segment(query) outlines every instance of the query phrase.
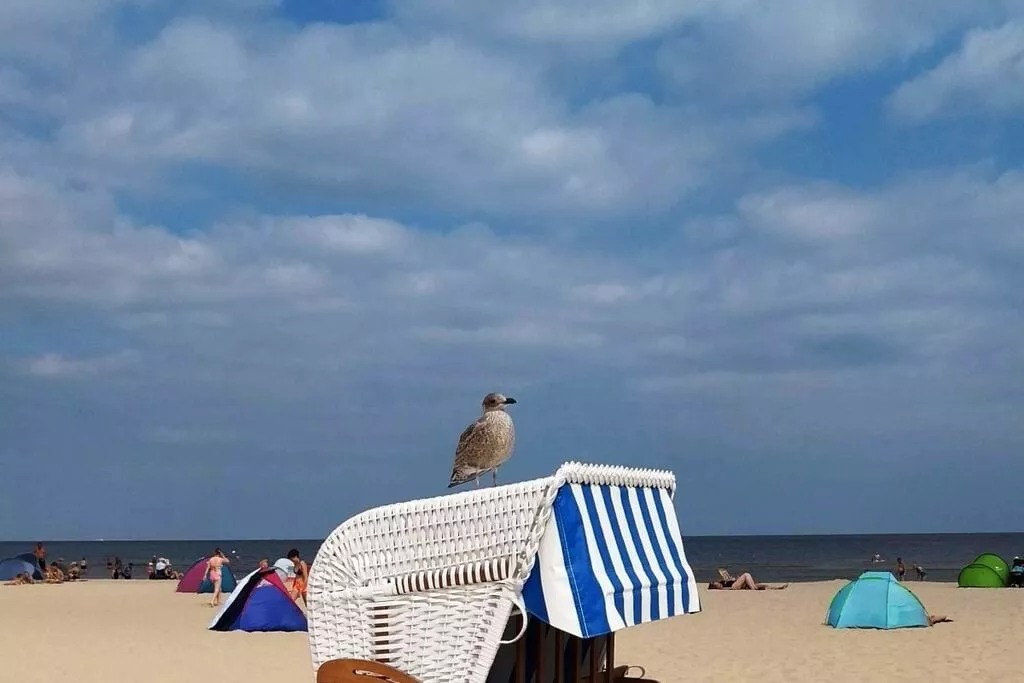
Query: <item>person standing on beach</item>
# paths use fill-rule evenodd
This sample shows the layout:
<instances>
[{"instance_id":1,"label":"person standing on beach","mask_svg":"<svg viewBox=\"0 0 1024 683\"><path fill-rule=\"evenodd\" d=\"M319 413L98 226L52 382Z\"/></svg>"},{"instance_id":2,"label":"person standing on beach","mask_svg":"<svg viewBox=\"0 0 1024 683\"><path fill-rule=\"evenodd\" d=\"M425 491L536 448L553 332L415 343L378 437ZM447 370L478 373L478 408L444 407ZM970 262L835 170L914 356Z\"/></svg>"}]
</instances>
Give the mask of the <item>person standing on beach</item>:
<instances>
[{"instance_id":1,"label":"person standing on beach","mask_svg":"<svg viewBox=\"0 0 1024 683\"><path fill-rule=\"evenodd\" d=\"M38 542L33 552L39 567L40 572L45 575L47 570L46 559L46 549L42 542Z\"/></svg>"},{"instance_id":2,"label":"person standing on beach","mask_svg":"<svg viewBox=\"0 0 1024 683\"><path fill-rule=\"evenodd\" d=\"M295 568L295 577L293 581L291 594L293 599L297 601L300 596L305 606L306 602L308 573L309 571L308 565L301 557L298 549L291 549L288 553L287 558L292 561Z\"/></svg>"},{"instance_id":3,"label":"person standing on beach","mask_svg":"<svg viewBox=\"0 0 1024 683\"><path fill-rule=\"evenodd\" d=\"M214 554L207 562L207 575L213 585L214 591L210 606L218 606L220 603L222 583L222 566L230 563L222 551L219 547L215 549Z\"/></svg>"},{"instance_id":4,"label":"person standing on beach","mask_svg":"<svg viewBox=\"0 0 1024 683\"><path fill-rule=\"evenodd\" d=\"M906 569L902 559L898 556L896 567L896 577L900 582L904 581L905 573Z\"/></svg>"}]
</instances>

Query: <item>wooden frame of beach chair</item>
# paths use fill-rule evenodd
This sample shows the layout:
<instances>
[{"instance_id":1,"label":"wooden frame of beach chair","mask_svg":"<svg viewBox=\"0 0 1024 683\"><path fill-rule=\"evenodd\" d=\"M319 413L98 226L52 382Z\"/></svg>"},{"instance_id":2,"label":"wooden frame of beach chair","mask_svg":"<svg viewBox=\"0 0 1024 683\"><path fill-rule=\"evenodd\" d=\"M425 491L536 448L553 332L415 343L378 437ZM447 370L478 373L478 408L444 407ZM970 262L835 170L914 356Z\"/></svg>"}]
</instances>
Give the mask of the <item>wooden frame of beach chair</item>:
<instances>
[{"instance_id":1,"label":"wooden frame of beach chair","mask_svg":"<svg viewBox=\"0 0 1024 683\"><path fill-rule=\"evenodd\" d=\"M591 638L581 638L534 619L520 638L513 643L508 643L501 646L495 658L489 678L514 683L526 683L530 681L557 683L611 683L621 680L626 667L614 667L614 633ZM511 617L505 636L513 635L522 631L522 615L516 614Z\"/></svg>"},{"instance_id":2,"label":"wooden frame of beach chair","mask_svg":"<svg viewBox=\"0 0 1024 683\"><path fill-rule=\"evenodd\" d=\"M435 498L389 505L366 511L344 522L323 542L311 568L308 589L309 638L314 672L333 660L359 660L379 663L415 682L425 683L547 683L547 675L538 676L537 644L523 637L529 624L523 595L553 513L554 503L562 488L592 496L602 488L642 496L670 509L676 481L670 472L566 463L551 477L516 484L478 489ZM614 630L644 620L633 614L626 622L615 612L600 633L587 625L578 637L549 628L571 648L567 660L587 664L563 677L556 658L555 681L614 681ZM662 612L662 617L699 609L696 588L680 545L672 547L677 563L682 553L682 563L672 570L677 584L681 576L692 602L683 607L677 595L675 612ZM516 662L511 678L491 676L499 648L514 648ZM658 527L660 543L682 543L671 511L671 528ZM600 655L585 660L578 655L586 647ZM526 659L533 652L534 669L527 672ZM343 666L332 663L325 676ZM603 606L610 596L597 596ZM582 638L588 632L598 638Z\"/></svg>"},{"instance_id":3,"label":"wooden frame of beach chair","mask_svg":"<svg viewBox=\"0 0 1024 683\"><path fill-rule=\"evenodd\" d=\"M581 673L584 663L578 655L568 666L561 655L566 643L578 654L584 646L581 640L543 623L541 629L555 633L556 658L550 680L554 683L567 683L572 680L581 683L627 683L633 681L648 683L658 683L645 677L645 672L638 678L629 676L630 669L643 667L613 666L614 634L599 637L605 641L606 662L602 671L597 669L598 657L581 658L589 662L588 672ZM344 659L327 661L316 671L316 683L421 683L400 670L381 663L365 660ZM521 639L515 643L515 667L512 680L516 683L527 682L526 653L527 647L540 648L540 643ZM538 665L530 674L530 680L548 681L543 665ZM542 632L538 630L536 634L539 638ZM563 673L568 668L570 673Z\"/></svg>"}]
</instances>

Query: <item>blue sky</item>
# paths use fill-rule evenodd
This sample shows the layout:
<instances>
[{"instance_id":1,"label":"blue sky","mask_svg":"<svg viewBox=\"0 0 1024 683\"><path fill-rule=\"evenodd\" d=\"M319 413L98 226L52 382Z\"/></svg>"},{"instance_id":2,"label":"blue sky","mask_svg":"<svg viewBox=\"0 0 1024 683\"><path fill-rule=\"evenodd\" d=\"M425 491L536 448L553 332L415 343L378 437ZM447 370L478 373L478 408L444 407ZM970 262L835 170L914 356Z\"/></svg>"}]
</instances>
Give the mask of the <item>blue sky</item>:
<instances>
[{"instance_id":1,"label":"blue sky","mask_svg":"<svg viewBox=\"0 0 1024 683\"><path fill-rule=\"evenodd\" d=\"M646 2L513 0L498 7L459 0L316 4L294 0L16 0L0 25L0 468L0 538L318 537L366 506L445 493L455 442L489 390L514 395L520 445L500 476L505 482L547 475L568 459L672 468L684 532L692 534L1020 530L1013 503L1024 475L1024 315L1024 3L931 0Z\"/></svg>"}]
</instances>

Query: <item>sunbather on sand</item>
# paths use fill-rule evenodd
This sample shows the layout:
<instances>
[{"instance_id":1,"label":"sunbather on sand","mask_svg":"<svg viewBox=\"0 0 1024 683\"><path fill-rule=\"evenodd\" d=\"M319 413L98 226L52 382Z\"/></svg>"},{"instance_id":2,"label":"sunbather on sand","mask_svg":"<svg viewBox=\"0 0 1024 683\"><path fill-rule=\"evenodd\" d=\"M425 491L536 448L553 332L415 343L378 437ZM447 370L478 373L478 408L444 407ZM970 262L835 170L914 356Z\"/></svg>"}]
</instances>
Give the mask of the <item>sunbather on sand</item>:
<instances>
[{"instance_id":1,"label":"sunbather on sand","mask_svg":"<svg viewBox=\"0 0 1024 683\"><path fill-rule=\"evenodd\" d=\"M749 572L744 572L738 577L723 578L718 581L711 581L708 585L708 590L779 590L787 588L789 584L774 585L762 584L758 584Z\"/></svg>"},{"instance_id":2,"label":"sunbather on sand","mask_svg":"<svg viewBox=\"0 0 1024 683\"><path fill-rule=\"evenodd\" d=\"M12 580L5 582L4 586L5 585L15 586L22 585L28 585L34 583L30 575L24 572L16 574Z\"/></svg>"},{"instance_id":3,"label":"sunbather on sand","mask_svg":"<svg viewBox=\"0 0 1024 683\"><path fill-rule=\"evenodd\" d=\"M50 584L56 584L63 583L65 579L64 571L63 573L56 562L52 562L46 571L45 578L45 583Z\"/></svg>"}]
</instances>

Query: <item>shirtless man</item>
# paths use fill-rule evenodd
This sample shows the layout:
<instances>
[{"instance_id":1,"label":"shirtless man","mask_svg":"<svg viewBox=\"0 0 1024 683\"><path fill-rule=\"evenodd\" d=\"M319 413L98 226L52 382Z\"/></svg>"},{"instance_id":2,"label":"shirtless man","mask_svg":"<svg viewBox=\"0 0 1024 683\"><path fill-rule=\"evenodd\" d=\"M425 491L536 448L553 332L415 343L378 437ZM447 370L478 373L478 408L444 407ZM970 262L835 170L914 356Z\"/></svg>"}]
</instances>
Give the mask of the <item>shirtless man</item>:
<instances>
[{"instance_id":1,"label":"shirtless man","mask_svg":"<svg viewBox=\"0 0 1024 683\"><path fill-rule=\"evenodd\" d=\"M219 547L214 550L214 555L210 557L207 563L207 575L213 585L214 591L210 606L217 606L220 604L222 581L222 567L226 564L231 564L222 551Z\"/></svg>"},{"instance_id":2,"label":"shirtless man","mask_svg":"<svg viewBox=\"0 0 1024 683\"><path fill-rule=\"evenodd\" d=\"M39 569L41 573L45 574L48 568L46 561L46 555L47 555L45 547L42 542L38 542L33 552L39 566Z\"/></svg>"}]
</instances>

